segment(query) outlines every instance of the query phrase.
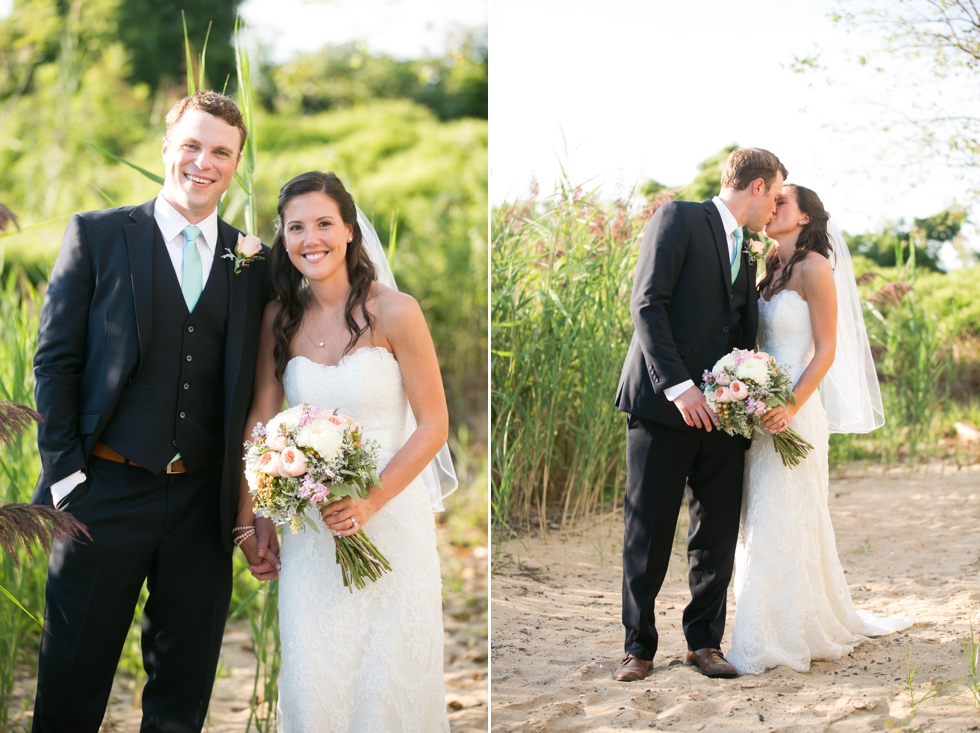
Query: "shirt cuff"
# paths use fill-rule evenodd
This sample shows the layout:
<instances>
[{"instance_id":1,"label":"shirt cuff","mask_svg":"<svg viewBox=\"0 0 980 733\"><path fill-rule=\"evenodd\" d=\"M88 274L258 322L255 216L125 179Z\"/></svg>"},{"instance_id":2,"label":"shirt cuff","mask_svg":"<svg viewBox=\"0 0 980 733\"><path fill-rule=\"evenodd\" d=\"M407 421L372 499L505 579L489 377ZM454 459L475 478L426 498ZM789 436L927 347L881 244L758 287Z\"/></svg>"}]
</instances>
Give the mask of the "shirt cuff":
<instances>
[{"instance_id":1,"label":"shirt cuff","mask_svg":"<svg viewBox=\"0 0 980 733\"><path fill-rule=\"evenodd\" d=\"M65 478L51 485L50 489L53 503L56 506L78 485L87 479L83 471L79 470Z\"/></svg>"},{"instance_id":2,"label":"shirt cuff","mask_svg":"<svg viewBox=\"0 0 980 733\"><path fill-rule=\"evenodd\" d=\"M693 381L689 379L677 385L664 389L663 393L670 402L674 401L689 388L694 386Z\"/></svg>"}]
</instances>

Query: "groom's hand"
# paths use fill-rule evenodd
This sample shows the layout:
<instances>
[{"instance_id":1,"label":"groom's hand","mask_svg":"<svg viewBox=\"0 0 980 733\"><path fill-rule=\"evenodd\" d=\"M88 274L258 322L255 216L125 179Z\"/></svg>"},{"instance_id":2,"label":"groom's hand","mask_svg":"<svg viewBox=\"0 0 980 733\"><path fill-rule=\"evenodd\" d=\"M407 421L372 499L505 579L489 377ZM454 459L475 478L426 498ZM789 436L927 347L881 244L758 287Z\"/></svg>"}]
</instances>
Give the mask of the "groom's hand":
<instances>
[{"instance_id":1,"label":"groom's hand","mask_svg":"<svg viewBox=\"0 0 980 733\"><path fill-rule=\"evenodd\" d=\"M717 418L710 409L702 392L697 386L692 386L675 399L673 403L678 409L687 425L711 432L713 426L718 426Z\"/></svg>"}]
</instances>

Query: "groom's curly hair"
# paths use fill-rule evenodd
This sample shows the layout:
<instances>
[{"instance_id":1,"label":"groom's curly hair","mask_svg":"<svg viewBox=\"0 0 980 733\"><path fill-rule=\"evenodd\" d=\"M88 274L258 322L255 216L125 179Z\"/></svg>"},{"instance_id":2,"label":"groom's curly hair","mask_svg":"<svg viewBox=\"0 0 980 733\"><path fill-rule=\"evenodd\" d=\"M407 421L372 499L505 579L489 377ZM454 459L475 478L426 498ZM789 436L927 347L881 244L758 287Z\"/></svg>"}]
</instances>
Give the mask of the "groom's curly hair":
<instances>
[{"instance_id":1,"label":"groom's curly hair","mask_svg":"<svg viewBox=\"0 0 980 733\"><path fill-rule=\"evenodd\" d=\"M366 331L374 329L374 319L367 310L366 304L372 283L377 279L376 270L363 244L362 232L357 221L357 211L353 198L336 175L331 172L312 171L295 176L281 188L277 207L278 219L269 258L269 276L275 298L281 306L273 321L275 376L281 381L290 357L289 345L299 329L304 315L312 300L311 292L303 276L291 262L285 246L283 227L285 207L296 197L315 192L324 193L336 202L344 223L353 226L353 238L348 244L345 258L350 289L345 306L345 324L350 335L345 354L351 350ZM363 325L358 323L355 314L359 311L363 319Z\"/></svg>"},{"instance_id":2,"label":"groom's curly hair","mask_svg":"<svg viewBox=\"0 0 980 733\"><path fill-rule=\"evenodd\" d=\"M807 257L809 252L815 252L828 259L833 248L828 231L828 222L830 217L818 195L810 189L794 184L787 184L782 190L792 189L796 193L798 209L809 217L809 221L802 229L796 242L794 253L776 279L776 274L780 267L777 248L772 246L765 262L765 274L756 287L761 295L772 283L770 298L788 282L794 266Z\"/></svg>"}]
</instances>

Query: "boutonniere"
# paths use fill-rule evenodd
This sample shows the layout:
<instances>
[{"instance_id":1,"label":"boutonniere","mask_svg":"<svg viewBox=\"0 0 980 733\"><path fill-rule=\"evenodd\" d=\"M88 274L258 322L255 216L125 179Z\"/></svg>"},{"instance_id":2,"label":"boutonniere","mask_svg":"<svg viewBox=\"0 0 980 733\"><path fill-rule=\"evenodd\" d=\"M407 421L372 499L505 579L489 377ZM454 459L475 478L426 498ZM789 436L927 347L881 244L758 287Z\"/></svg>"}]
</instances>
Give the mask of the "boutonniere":
<instances>
[{"instance_id":1,"label":"boutonniere","mask_svg":"<svg viewBox=\"0 0 980 733\"><path fill-rule=\"evenodd\" d=\"M221 257L233 260L235 275L240 274L242 268L247 268L252 262L265 259L260 253L262 248L261 242L258 237L251 235L244 236L240 232L238 236L238 241L235 253L226 248L226 254Z\"/></svg>"},{"instance_id":2,"label":"boutonniere","mask_svg":"<svg viewBox=\"0 0 980 733\"><path fill-rule=\"evenodd\" d=\"M743 244L743 252L748 258L750 263L757 263L764 258L764 246L762 242L757 240L746 240Z\"/></svg>"}]
</instances>

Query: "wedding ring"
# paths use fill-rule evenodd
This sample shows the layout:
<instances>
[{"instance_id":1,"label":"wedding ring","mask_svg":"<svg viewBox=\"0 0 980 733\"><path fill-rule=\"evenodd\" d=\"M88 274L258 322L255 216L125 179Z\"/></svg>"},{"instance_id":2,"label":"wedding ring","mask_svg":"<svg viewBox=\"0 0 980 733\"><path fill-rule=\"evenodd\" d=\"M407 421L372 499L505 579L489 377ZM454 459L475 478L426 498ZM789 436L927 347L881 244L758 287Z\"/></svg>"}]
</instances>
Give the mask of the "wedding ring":
<instances>
[{"instance_id":1,"label":"wedding ring","mask_svg":"<svg viewBox=\"0 0 980 733\"><path fill-rule=\"evenodd\" d=\"M784 428L787 424L786 420L784 419L780 421L782 422L781 423Z\"/></svg>"},{"instance_id":2,"label":"wedding ring","mask_svg":"<svg viewBox=\"0 0 980 733\"><path fill-rule=\"evenodd\" d=\"M352 528L356 528L357 526L357 520L352 517L351 516Z\"/></svg>"}]
</instances>

